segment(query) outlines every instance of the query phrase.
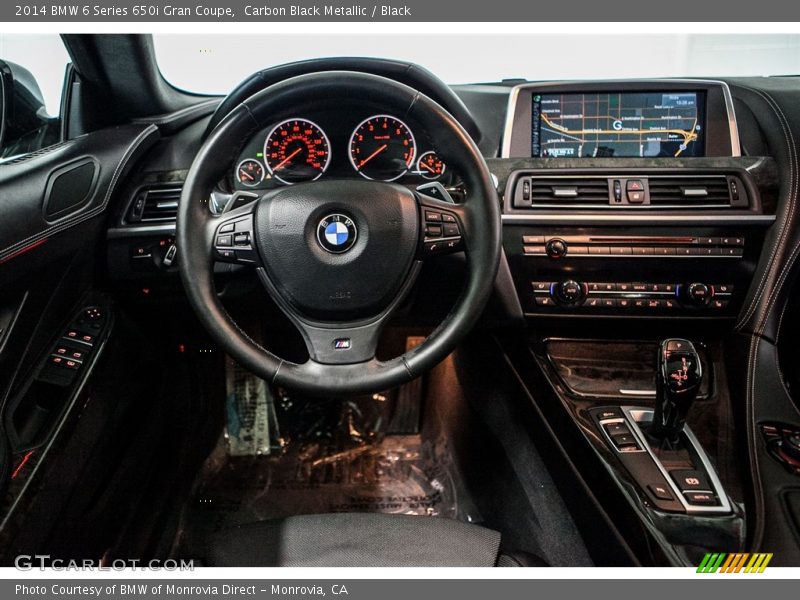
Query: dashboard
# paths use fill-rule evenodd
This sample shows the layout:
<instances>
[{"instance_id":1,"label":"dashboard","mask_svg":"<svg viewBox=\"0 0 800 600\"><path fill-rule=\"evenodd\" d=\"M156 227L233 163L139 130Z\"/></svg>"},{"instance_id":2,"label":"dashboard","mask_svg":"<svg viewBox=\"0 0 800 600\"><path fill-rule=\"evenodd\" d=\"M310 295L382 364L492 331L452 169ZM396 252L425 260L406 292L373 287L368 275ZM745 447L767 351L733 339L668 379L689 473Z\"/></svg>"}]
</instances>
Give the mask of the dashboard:
<instances>
[{"instance_id":1,"label":"dashboard","mask_svg":"<svg viewBox=\"0 0 800 600\"><path fill-rule=\"evenodd\" d=\"M527 82L519 85L456 86L452 87L481 127L482 141L493 140L495 145L483 149L490 170L497 179L502 202L504 249L513 290L523 315L531 319L579 319L588 317L734 319L742 307L760 255L765 231L773 223L774 163L762 154L743 157L731 88L721 80L642 80L634 81ZM457 203L467 194L460 177L438 151L435 137L409 116L392 114L366 97L331 106L322 98L304 111L276 116L272 123L243 140L213 205L228 206L228 199L239 195L245 201L271 189L330 179L388 181L416 189L437 184ZM160 270L176 270L168 252L174 245L168 230L180 193L180 183L154 179L137 182L122 218L123 227L135 226L114 242L115 272L141 280ZM159 240L136 236L136 225L160 227L165 232ZM187 129L189 143L198 143L200 136ZM751 143L750 122L741 129Z\"/></svg>"},{"instance_id":2,"label":"dashboard","mask_svg":"<svg viewBox=\"0 0 800 600\"><path fill-rule=\"evenodd\" d=\"M332 108L282 119L259 131L244 143L228 182L230 189L238 191L255 191L329 178L363 178L369 180L398 183L412 186L435 182L448 186L455 184L457 179L440 156L429 136L420 125L409 119L370 110L366 107L353 106Z\"/></svg>"}]
</instances>

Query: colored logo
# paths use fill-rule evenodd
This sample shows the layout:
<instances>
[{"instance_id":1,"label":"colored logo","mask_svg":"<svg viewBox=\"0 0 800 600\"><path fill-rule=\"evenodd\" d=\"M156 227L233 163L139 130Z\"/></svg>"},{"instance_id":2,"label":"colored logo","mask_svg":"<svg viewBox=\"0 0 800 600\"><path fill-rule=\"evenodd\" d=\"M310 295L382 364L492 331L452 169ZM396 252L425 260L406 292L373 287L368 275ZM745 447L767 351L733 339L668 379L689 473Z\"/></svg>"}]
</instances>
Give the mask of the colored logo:
<instances>
[{"instance_id":1,"label":"colored logo","mask_svg":"<svg viewBox=\"0 0 800 600\"><path fill-rule=\"evenodd\" d=\"M703 559L697 569L697 573L763 573L774 555L771 553L734 553L730 554L724 553L707 553Z\"/></svg>"},{"instance_id":2,"label":"colored logo","mask_svg":"<svg viewBox=\"0 0 800 600\"><path fill-rule=\"evenodd\" d=\"M345 215L339 214L331 214L324 218L319 224L317 230L317 238L320 245L327 251L333 253L342 253L352 248L356 241L357 237L357 230L354 221Z\"/></svg>"}]
</instances>

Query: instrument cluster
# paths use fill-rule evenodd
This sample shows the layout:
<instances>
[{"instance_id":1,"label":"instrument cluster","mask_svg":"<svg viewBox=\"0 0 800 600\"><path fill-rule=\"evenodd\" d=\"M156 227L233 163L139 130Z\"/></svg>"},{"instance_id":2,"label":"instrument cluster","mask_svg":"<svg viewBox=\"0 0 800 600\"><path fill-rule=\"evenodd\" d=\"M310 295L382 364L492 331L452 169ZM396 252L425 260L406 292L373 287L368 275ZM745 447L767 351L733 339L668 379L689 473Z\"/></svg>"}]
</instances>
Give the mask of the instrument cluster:
<instances>
[{"instance_id":1,"label":"instrument cluster","mask_svg":"<svg viewBox=\"0 0 800 600\"><path fill-rule=\"evenodd\" d=\"M375 114L356 119L342 118L341 112L316 115L313 120L303 115L283 120L255 135L244 147L232 175L233 188L239 190L256 190L317 180L324 176L341 177L361 176L368 180L417 184L435 180L449 185L452 176L445 163L430 145L421 146L410 125L398 117L388 114Z\"/></svg>"}]
</instances>

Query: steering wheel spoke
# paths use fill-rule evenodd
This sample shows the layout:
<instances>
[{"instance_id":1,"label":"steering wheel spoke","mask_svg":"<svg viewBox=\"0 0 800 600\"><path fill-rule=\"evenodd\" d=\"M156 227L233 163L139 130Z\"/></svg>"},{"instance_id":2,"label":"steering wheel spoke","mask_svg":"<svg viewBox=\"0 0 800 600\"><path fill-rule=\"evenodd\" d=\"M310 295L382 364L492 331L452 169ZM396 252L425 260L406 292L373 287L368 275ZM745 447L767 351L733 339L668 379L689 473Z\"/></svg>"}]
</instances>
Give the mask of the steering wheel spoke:
<instances>
[{"instance_id":1,"label":"steering wheel spoke","mask_svg":"<svg viewBox=\"0 0 800 600\"><path fill-rule=\"evenodd\" d=\"M322 364L348 364L361 363L374 359L378 342L385 320L381 319L370 323L350 327L344 326L339 327L321 324L314 324L302 322L295 322L304 338L312 361Z\"/></svg>"},{"instance_id":2,"label":"steering wheel spoke","mask_svg":"<svg viewBox=\"0 0 800 600\"><path fill-rule=\"evenodd\" d=\"M467 233L465 226L469 221L464 207L453 203L443 201L417 194L417 199L420 209L420 238L421 242L418 255L420 259L463 251L465 247L465 237Z\"/></svg>"},{"instance_id":3,"label":"steering wheel spoke","mask_svg":"<svg viewBox=\"0 0 800 600\"><path fill-rule=\"evenodd\" d=\"M321 365L341 365L363 363L374 359L381 332L389 319L405 299L416 281L421 270L421 262L415 261L412 265L402 286L392 302L379 313L370 319L354 322L339 322L314 320L302 315L283 298L278 294L275 285L262 267L258 269L259 277L270 295L302 335L311 361Z\"/></svg>"},{"instance_id":4,"label":"steering wheel spoke","mask_svg":"<svg viewBox=\"0 0 800 600\"><path fill-rule=\"evenodd\" d=\"M256 202L251 202L235 209L224 212L222 216L210 219L208 225L214 261L256 266L261 266L261 261L255 243L254 211L256 206Z\"/></svg>"}]
</instances>

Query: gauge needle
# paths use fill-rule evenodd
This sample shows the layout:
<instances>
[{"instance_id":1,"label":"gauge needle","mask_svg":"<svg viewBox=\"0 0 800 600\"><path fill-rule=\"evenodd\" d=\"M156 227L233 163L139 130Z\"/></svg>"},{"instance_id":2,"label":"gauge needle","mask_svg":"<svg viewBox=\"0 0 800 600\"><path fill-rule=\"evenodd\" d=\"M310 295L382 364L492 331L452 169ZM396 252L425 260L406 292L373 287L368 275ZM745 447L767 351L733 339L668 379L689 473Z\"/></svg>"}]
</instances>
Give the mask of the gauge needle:
<instances>
[{"instance_id":1,"label":"gauge needle","mask_svg":"<svg viewBox=\"0 0 800 600\"><path fill-rule=\"evenodd\" d=\"M430 167L427 163L423 162L422 162L419 164L430 172L436 174L436 172L434 168Z\"/></svg>"},{"instance_id":2,"label":"gauge needle","mask_svg":"<svg viewBox=\"0 0 800 600\"><path fill-rule=\"evenodd\" d=\"M240 170L240 174L252 181L255 179L254 177L244 170Z\"/></svg>"},{"instance_id":3,"label":"gauge needle","mask_svg":"<svg viewBox=\"0 0 800 600\"><path fill-rule=\"evenodd\" d=\"M376 156L386 149L388 146L386 143L376 150L370 155L359 163L359 169L362 167Z\"/></svg>"},{"instance_id":4,"label":"gauge needle","mask_svg":"<svg viewBox=\"0 0 800 600\"><path fill-rule=\"evenodd\" d=\"M302 151L302 148L298 148L284 159L276 166L272 170L276 171L281 168L299 153Z\"/></svg>"}]
</instances>

